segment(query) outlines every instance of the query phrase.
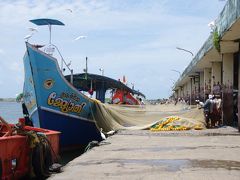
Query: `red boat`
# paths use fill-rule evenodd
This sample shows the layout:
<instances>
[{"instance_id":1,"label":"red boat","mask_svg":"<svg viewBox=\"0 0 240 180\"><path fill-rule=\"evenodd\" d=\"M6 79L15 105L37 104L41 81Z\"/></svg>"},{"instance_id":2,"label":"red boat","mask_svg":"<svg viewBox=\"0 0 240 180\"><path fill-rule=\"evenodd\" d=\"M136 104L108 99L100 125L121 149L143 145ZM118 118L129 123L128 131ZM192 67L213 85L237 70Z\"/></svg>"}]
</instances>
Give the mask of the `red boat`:
<instances>
[{"instance_id":1,"label":"red boat","mask_svg":"<svg viewBox=\"0 0 240 180\"><path fill-rule=\"evenodd\" d=\"M49 168L57 159L59 151L59 136L60 132L39 128L29 126L25 126L24 122L24 118L20 118L18 125L9 124L2 118L0 116L0 179L5 180L36 177L39 178L45 178L49 176Z\"/></svg>"},{"instance_id":2,"label":"red boat","mask_svg":"<svg viewBox=\"0 0 240 180\"><path fill-rule=\"evenodd\" d=\"M114 104L120 104L135 105L140 105L140 101L135 98L130 92L119 89L118 88L112 98L113 105Z\"/></svg>"}]
</instances>

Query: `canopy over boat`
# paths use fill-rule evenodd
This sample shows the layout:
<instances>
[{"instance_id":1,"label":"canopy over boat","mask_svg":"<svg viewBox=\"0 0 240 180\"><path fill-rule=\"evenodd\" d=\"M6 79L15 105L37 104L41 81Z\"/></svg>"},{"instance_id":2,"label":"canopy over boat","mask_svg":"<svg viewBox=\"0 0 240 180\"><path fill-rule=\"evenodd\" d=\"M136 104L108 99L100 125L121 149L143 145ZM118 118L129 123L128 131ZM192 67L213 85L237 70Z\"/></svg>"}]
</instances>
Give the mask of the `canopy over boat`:
<instances>
[{"instance_id":1,"label":"canopy over boat","mask_svg":"<svg viewBox=\"0 0 240 180\"><path fill-rule=\"evenodd\" d=\"M120 81L118 81L108 77L100 75L92 74L80 73L82 74L77 74L73 75L73 83L76 88L83 91L88 91L91 87L91 85L94 90L99 90L102 88L106 89L104 90L111 89L118 89L125 90L133 94L135 94L141 96L145 98L145 96L144 94L140 92L130 88ZM70 75L68 75L67 74L66 79L70 81Z\"/></svg>"},{"instance_id":2,"label":"canopy over boat","mask_svg":"<svg viewBox=\"0 0 240 180\"><path fill-rule=\"evenodd\" d=\"M34 19L29 21L39 26L44 25L60 25L64 26L64 22L63 24L61 21L53 19L48 19L44 18L40 19Z\"/></svg>"}]
</instances>

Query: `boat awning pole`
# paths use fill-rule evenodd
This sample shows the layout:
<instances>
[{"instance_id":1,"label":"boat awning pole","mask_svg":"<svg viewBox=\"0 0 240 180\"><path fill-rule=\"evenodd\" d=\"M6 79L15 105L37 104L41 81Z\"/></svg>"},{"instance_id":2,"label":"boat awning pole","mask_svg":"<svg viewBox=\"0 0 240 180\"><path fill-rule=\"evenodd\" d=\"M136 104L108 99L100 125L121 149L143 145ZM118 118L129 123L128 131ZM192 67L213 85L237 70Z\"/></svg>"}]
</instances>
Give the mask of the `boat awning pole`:
<instances>
[{"instance_id":1,"label":"boat awning pole","mask_svg":"<svg viewBox=\"0 0 240 180\"><path fill-rule=\"evenodd\" d=\"M72 85L73 83L73 69L69 70L71 71L71 78L70 81Z\"/></svg>"}]
</instances>

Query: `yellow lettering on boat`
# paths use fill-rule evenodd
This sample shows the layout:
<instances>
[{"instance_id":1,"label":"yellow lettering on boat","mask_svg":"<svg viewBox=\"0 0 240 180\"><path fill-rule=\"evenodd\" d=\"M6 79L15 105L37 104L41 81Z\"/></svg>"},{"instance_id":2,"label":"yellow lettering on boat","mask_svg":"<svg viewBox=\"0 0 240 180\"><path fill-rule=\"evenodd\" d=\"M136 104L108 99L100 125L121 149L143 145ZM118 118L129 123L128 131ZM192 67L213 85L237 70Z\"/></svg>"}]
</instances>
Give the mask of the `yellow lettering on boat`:
<instances>
[{"instance_id":1,"label":"yellow lettering on boat","mask_svg":"<svg viewBox=\"0 0 240 180\"><path fill-rule=\"evenodd\" d=\"M62 98L60 98L64 96L58 97L57 96L56 92L52 92L48 97L47 104L50 106L56 107L60 109L61 112L67 113L69 112L80 113L86 104L85 102L84 102L80 104L76 104L70 100L66 100Z\"/></svg>"}]
</instances>

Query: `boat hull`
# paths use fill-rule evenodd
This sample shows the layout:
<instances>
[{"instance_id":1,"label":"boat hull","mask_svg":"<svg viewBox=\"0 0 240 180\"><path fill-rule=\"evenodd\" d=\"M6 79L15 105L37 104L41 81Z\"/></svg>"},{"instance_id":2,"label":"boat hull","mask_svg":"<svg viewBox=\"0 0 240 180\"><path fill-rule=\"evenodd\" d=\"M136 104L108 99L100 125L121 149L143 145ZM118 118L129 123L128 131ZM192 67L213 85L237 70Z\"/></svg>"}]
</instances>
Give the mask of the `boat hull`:
<instances>
[{"instance_id":1,"label":"boat hull","mask_svg":"<svg viewBox=\"0 0 240 180\"><path fill-rule=\"evenodd\" d=\"M46 128L54 130L59 131L61 132L60 139L60 143L63 148L70 149L75 147L79 147L85 145L94 140L98 141L102 140L98 130L96 127L94 122L80 117L78 118L61 114L59 112L55 112L50 110L39 108L38 112L40 117L41 117L40 123L42 128Z\"/></svg>"},{"instance_id":2,"label":"boat hull","mask_svg":"<svg viewBox=\"0 0 240 180\"><path fill-rule=\"evenodd\" d=\"M24 68L25 72L24 89L23 93L24 95L24 102L28 110L29 114L34 126L44 128L60 131L61 132L60 143L61 148L67 148L75 146L87 145L90 141L94 140L98 141L102 140L100 132L96 125L94 118L95 106L93 101L81 93L68 82L63 75L58 65L57 59L45 53L37 48L33 45L26 43L27 51L24 57Z\"/></svg>"}]
</instances>

